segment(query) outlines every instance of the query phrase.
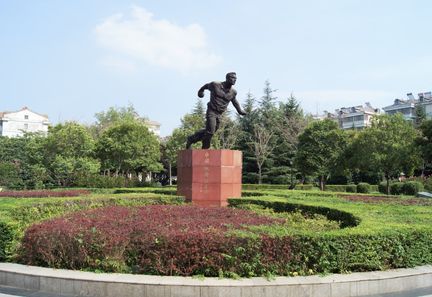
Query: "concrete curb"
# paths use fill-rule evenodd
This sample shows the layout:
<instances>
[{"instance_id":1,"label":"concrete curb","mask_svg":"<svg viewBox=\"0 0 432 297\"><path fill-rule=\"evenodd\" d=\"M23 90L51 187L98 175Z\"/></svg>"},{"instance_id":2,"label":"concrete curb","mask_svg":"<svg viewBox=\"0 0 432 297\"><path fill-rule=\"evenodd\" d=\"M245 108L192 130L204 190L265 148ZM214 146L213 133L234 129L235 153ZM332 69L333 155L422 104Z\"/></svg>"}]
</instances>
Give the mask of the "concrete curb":
<instances>
[{"instance_id":1,"label":"concrete curb","mask_svg":"<svg viewBox=\"0 0 432 297\"><path fill-rule=\"evenodd\" d=\"M28 266L11 263L0 263L0 285L1 285L43 292L96 297L187 297L193 296L204 297L226 296L241 297L278 297L331 297L362 296L405 291L432 286L432 266L422 266L414 268L374 272L355 273L342 275L295 277L278 277L270 281L264 278L247 278L238 280L211 278L200 279L189 277L169 277L142 275L118 274L103 274Z\"/></svg>"}]
</instances>

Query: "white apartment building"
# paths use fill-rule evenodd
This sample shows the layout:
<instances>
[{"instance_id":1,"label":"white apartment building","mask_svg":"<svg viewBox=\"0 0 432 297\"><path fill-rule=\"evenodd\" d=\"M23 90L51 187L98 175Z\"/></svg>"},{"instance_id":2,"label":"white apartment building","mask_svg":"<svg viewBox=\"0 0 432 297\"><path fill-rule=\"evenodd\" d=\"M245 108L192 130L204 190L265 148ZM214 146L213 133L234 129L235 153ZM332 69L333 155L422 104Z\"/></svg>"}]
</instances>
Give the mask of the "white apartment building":
<instances>
[{"instance_id":1,"label":"white apartment building","mask_svg":"<svg viewBox=\"0 0 432 297\"><path fill-rule=\"evenodd\" d=\"M418 99L415 99L412 93L407 93L407 100L399 99L395 99L394 104L383 108L386 114L392 114L401 113L406 120L414 121L416 117L416 107L421 106L424 108L427 118L432 118L432 92L426 92L418 94Z\"/></svg>"},{"instance_id":2,"label":"white apartment building","mask_svg":"<svg viewBox=\"0 0 432 297\"><path fill-rule=\"evenodd\" d=\"M351 107L346 108L344 107L336 110L336 114L335 115L338 120L341 129L362 129L371 125L372 119L375 116L380 114L380 110L371 106L371 105L368 101L364 106L362 105Z\"/></svg>"},{"instance_id":3,"label":"white apartment building","mask_svg":"<svg viewBox=\"0 0 432 297\"><path fill-rule=\"evenodd\" d=\"M387 106L383 108L383 109L385 113L390 115L398 113L402 114L406 120L413 121L416 117L416 111L415 113L416 105L416 100L412 98L406 100L399 99L395 99L393 105Z\"/></svg>"},{"instance_id":4,"label":"white apartment building","mask_svg":"<svg viewBox=\"0 0 432 297\"><path fill-rule=\"evenodd\" d=\"M418 102L417 104L423 107L425 111L426 115L426 116L428 119L432 119L432 93L430 92L427 92L423 93L419 93L418 95L419 97Z\"/></svg>"},{"instance_id":5,"label":"white apartment building","mask_svg":"<svg viewBox=\"0 0 432 297\"><path fill-rule=\"evenodd\" d=\"M20 110L12 112L0 112L0 136L16 137L23 136L25 132L41 132L46 135L50 124L48 116L36 113L32 111L26 107L25 107Z\"/></svg>"}]
</instances>

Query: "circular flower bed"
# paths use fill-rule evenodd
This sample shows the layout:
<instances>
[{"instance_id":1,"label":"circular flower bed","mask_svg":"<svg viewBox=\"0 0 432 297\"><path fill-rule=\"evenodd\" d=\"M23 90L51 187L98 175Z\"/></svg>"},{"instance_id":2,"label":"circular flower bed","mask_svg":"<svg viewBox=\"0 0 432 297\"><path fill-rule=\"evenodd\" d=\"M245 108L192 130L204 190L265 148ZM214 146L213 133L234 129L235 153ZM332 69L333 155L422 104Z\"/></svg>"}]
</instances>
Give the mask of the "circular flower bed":
<instances>
[{"instance_id":1,"label":"circular flower bed","mask_svg":"<svg viewBox=\"0 0 432 297\"><path fill-rule=\"evenodd\" d=\"M264 235L242 236L228 231L248 230L248 226L283 224L286 220L262 216L246 210L227 208L202 208L194 206L151 205L137 208L116 206L75 213L64 217L43 222L32 226L26 231L20 251L20 261L25 264L72 269L81 269L166 275L190 275L223 276L241 275L245 276L262 275L269 273L284 273L286 264L291 257L289 238L272 238Z\"/></svg>"}]
</instances>

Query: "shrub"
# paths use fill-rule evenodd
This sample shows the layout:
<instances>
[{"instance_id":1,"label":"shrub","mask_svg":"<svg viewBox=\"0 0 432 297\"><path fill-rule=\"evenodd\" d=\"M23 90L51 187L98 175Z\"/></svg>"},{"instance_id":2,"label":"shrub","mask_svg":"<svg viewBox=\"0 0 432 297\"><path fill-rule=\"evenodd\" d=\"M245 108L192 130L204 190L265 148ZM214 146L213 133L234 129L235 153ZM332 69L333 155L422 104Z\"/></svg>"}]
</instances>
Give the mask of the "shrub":
<instances>
[{"instance_id":1,"label":"shrub","mask_svg":"<svg viewBox=\"0 0 432 297\"><path fill-rule=\"evenodd\" d=\"M346 189L347 185L325 185L325 191L340 192L346 192Z\"/></svg>"},{"instance_id":2,"label":"shrub","mask_svg":"<svg viewBox=\"0 0 432 297\"><path fill-rule=\"evenodd\" d=\"M390 184L390 194L395 195L399 195L403 194L403 183L399 182L394 182Z\"/></svg>"},{"instance_id":3,"label":"shrub","mask_svg":"<svg viewBox=\"0 0 432 297\"><path fill-rule=\"evenodd\" d=\"M134 208L120 207L112 207L77 213L31 226L26 232L21 251L21 260L27 264L49 265L53 267L96 269L111 271L166 275L243 276L247 277L270 275L306 275L312 273L340 273L352 271L367 271L406 267L428 264L432 263L432 251L430 247L432 237L431 228L402 228L395 230L388 228L375 233L367 228L362 230L357 218L347 212L320 206L294 204L276 200L230 199L230 204L257 204L272 208L275 212L297 210L303 212L321 213L348 226L359 226L351 231L339 233L322 233L306 232L287 235L286 233L272 237L255 233L253 237L248 235L245 225L276 224L280 222L275 219L259 217L253 213L230 209L202 209L191 206L181 206L170 212L174 207L155 206ZM232 232L226 233L233 228L243 231L243 237Z\"/></svg>"},{"instance_id":4,"label":"shrub","mask_svg":"<svg viewBox=\"0 0 432 297\"><path fill-rule=\"evenodd\" d=\"M101 269L105 271L126 272L168 275L186 275L201 274L209 276L219 276L219 271L250 276L264 274L266 270L277 272L283 269L279 258L284 259L290 258L289 247L290 241L271 238L246 238L226 235L225 232L231 229L245 229L244 225L280 224L285 220L261 216L245 210L226 208L204 208L193 206L172 206L154 205L143 207L132 208L115 206L82 212L34 225L27 229L20 250L20 261L27 264L74 269ZM241 263L252 264L249 268ZM43 245L37 243L44 241Z\"/></svg>"},{"instance_id":5,"label":"shrub","mask_svg":"<svg viewBox=\"0 0 432 297\"><path fill-rule=\"evenodd\" d=\"M297 190L318 190L318 189L315 185L311 184L296 184L294 189Z\"/></svg>"},{"instance_id":6,"label":"shrub","mask_svg":"<svg viewBox=\"0 0 432 297\"><path fill-rule=\"evenodd\" d=\"M419 192L423 190L423 185L421 182L415 181L408 181L403 183L402 190L403 194L408 195L415 195Z\"/></svg>"},{"instance_id":7,"label":"shrub","mask_svg":"<svg viewBox=\"0 0 432 297\"><path fill-rule=\"evenodd\" d=\"M385 194L389 194L387 192L387 182L382 182L380 183L379 183L378 187L378 191L381 193Z\"/></svg>"},{"instance_id":8,"label":"shrub","mask_svg":"<svg viewBox=\"0 0 432 297\"><path fill-rule=\"evenodd\" d=\"M20 178L19 173L18 167L12 163L0 162L0 186L6 186L7 188L14 189L20 189L24 188L24 183L22 179Z\"/></svg>"},{"instance_id":9,"label":"shrub","mask_svg":"<svg viewBox=\"0 0 432 297\"><path fill-rule=\"evenodd\" d=\"M432 192L432 176L428 177L424 182L424 187L427 191Z\"/></svg>"},{"instance_id":10,"label":"shrub","mask_svg":"<svg viewBox=\"0 0 432 297\"><path fill-rule=\"evenodd\" d=\"M357 193L369 193L370 191L370 185L367 183L359 183L357 186Z\"/></svg>"},{"instance_id":11,"label":"shrub","mask_svg":"<svg viewBox=\"0 0 432 297\"><path fill-rule=\"evenodd\" d=\"M0 222L0 261L5 261L7 258L6 252L8 248L7 249L8 246L11 242L13 238L14 233L11 227L11 226L4 222Z\"/></svg>"},{"instance_id":12,"label":"shrub","mask_svg":"<svg viewBox=\"0 0 432 297\"><path fill-rule=\"evenodd\" d=\"M357 192L357 188L356 185L347 185L346 188L346 192L354 193Z\"/></svg>"},{"instance_id":13,"label":"shrub","mask_svg":"<svg viewBox=\"0 0 432 297\"><path fill-rule=\"evenodd\" d=\"M272 190L289 189L290 185L286 184L242 184L242 189L247 190Z\"/></svg>"},{"instance_id":14,"label":"shrub","mask_svg":"<svg viewBox=\"0 0 432 297\"><path fill-rule=\"evenodd\" d=\"M136 179L130 179L123 176L113 176L94 174L85 174L83 175L79 175L76 179L75 186L81 187L100 188L110 188L131 187L135 187L141 183Z\"/></svg>"},{"instance_id":15,"label":"shrub","mask_svg":"<svg viewBox=\"0 0 432 297\"><path fill-rule=\"evenodd\" d=\"M0 193L0 197L26 198L30 198L51 197L72 197L91 194L90 193L90 191L86 190L62 190L58 191L48 190L35 190L31 191L1 191Z\"/></svg>"},{"instance_id":16,"label":"shrub","mask_svg":"<svg viewBox=\"0 0 432 297\"><path fill-rule=\"evenodd\" d=\"M370 185L370 191L373 192L379 192L379 185Z\"/></svg>"}]
</instances>

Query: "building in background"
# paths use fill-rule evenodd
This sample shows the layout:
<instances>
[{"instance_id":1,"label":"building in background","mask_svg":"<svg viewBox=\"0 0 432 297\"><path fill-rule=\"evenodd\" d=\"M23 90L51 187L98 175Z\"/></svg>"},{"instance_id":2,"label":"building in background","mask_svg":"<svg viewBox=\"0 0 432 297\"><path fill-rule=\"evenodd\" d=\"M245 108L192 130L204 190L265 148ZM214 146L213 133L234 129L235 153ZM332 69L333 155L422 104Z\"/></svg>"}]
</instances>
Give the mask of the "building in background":
<instances>
[{"instance_id":1,"label":"building in background","mask_svg":"<svg viewBox=\"0 0 432 297\"><path fill-rule=\"evenodd\" d=\"M0 112L0 136L17 137L22 136L26 133L30 132L34 133L39 132L46 135L47 134L50 123L47 115L43 115L32 111L26 107L20 109L22 110L11 112Z\"/></svg>"},{"instance_id":2,"label":"building in background","mask_svg":"<svg viewBox=\"0 0 432 297\"><path fill-rule=\"evenodd\" d=\"M426 116L427 119L432 119L432 94L429 90L429 92L421 93L418 94L419 98L417 104L424 109Z\"/></svg>"},{"instance_id":3,"label":"building in background","mask_svg":"<svg viewBox=\"0 0 432 297\"><path fill-rule=\"evenodd\" d=\"M385 107L383 109L385 113L390 115L398 113L401 113L404 117L405 119L410 121L414 121L416 117L416 104L419 102L414 97L412 93L408 93L407 95L407 99L406 100L400 99L395 99L393 104Z\"/></svg>"},{"instance_id":4,"label":"building in background","mask_svg":"<svg viewBox=\"0 0 432 297\"><path fill-rule=\"evenodd\" d=\"M340 129L361 129L371 126L372 118L380 114L380 109L372 107L368 101L364 106L362 105L347 108L343 107L335 111L335 116L338 121Z\"/></svg>"},{"instance_id":5,"label":"building in background","mask_svg":"<svg viewBox=\"0 0 432 297\"><path fill-rule=\"evenodd\" d=\"M412 93L407 93L407 99L403 100L404 99L395 99L393 105L388 106L383 108L386 114L392 114L401 113L406 120L415 121L417 114L417 108L423 108L427 118L432 118L432 93L430 92L418 93L418 98L416 99Z\"/></svg>"},{"instance_id":6,"label":"building in background","mask_svg":"<svg viewBox=\"0 0 432 297\"><path fill-rule=\"evenodd\" d=\"M145 123L150 131L154 133L156 136L160 137L160 130L161 124L158 122L150 120L146 120Z\"/></svg>"}]
</instances>

